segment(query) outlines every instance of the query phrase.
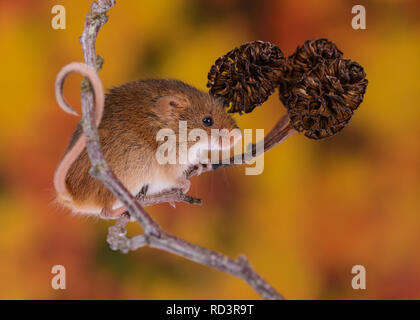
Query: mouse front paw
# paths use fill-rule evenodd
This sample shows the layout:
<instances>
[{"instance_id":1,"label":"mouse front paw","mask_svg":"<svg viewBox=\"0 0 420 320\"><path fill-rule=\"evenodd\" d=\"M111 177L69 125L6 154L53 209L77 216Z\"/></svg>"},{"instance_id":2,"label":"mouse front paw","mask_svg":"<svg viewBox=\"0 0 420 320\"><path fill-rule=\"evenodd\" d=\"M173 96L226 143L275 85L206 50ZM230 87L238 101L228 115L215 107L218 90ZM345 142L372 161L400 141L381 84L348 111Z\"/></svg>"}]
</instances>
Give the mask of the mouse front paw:
<instances>
[{"instance_id":1,"label":"mouse front paw","mask_svg":"<svg viewBox=\"0 0 420 320\"><path fill-rule=\"evenodd\" d=\"M201 163L198 164L192 167L188 173L190 174L194 172L197 176L201 175L203 172L210 171L212 168L212 164L210 163L205 164Z\"/></svg>"},{"instance_id":2,"label":"mouse front paw","mask_svg":"<svg viewBox=\"0 0 420 320\"><path fill-rule=\"evenodd\" d=\"M184 178L179 178L177 181L177 188L181 189L183 193L187 193L189 191L191 184L192 183L188 180Z\"/></svg>"},{"instance_id":3,"label":"mouse front paw","mask_svg":"<svg viewBox=\"0 0 420 320\"><path fill-rule=\"evenodd\" d=\"M209 162L205 164L201 164L201 170L200 175L203 171L204 172L212 170L212 164L213 163Z\"/></svg>"}]
</instances>

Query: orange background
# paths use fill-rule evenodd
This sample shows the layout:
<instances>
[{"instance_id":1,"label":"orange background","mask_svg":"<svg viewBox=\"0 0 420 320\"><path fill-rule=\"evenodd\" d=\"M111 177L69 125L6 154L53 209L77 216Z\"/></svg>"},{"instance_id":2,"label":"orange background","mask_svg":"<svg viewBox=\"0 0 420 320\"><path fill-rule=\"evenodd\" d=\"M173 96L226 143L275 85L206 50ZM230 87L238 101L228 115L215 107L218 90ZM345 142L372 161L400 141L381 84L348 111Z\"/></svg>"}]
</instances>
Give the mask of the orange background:
<instances>
[{"instance_id":1,"label":"orange background","mask_svg":"<svg viewBox=\"0 0 420 320\"><path fill-rule=\"evenodd\" d=\"M128 1L120 0L109 13L110 19L98 35L97 52L106 60L100 75L106 87L145 77L168 77L180 79L205 90L207 73L216 58L244 42L259 39L275 43L288 55L306 39L325 37L335 42L346 56L364 65L369 81L365 100L347 128L333 138L317 142L295 135L265 155L265 172L258 176L244 176L244 167L227 169L193 178L190 194L203 198L203 207L180 205L175 209L165 204L147 209L167 230L188 240L232 256L245 253L253 265L279 292L291 299L347 299L420 298L420 221L419 217L420 165L419 87L420 55L420 6L418 1L294 1L184 0ZM71 214L55 205L52 184L53 173L78 119L65 114L56 105L53 90L54 78L60 67L72 61L83 61L79 40L90 1L0 1L0 268L0 298L49 299L127 298L132 299L241 299L258 298L257 294L241 280L160 251L144 248L126 255L111 251L105 241L107 228L113 223ZM237 118L241 128L266 128L266 133L285 110L274 94L268 102L250 114ZM351 267L360 264L367 268L367 291L354 291L351 286ZM51 268L59 263L67 269L67 290L57 291L51 288ZM67 8L67 30L51 29L51 7L61 3ZM367 12L367 30L351 29L351 7L356 4L364 4ZM73 75L66 84L65 93L72 105L79 106L80 76ZM140 234L141 228L132 223L130 234Z\"/></svg>"}]
</instances>

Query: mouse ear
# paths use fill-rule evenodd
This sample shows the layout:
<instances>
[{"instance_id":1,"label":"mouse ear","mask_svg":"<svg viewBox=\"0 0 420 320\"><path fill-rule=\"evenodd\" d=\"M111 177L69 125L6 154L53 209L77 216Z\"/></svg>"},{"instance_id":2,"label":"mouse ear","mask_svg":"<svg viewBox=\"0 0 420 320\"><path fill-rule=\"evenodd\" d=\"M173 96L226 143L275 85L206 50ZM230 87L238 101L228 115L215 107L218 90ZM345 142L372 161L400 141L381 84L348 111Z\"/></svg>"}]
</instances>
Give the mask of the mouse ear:
<instances>
[{"instance_id":1,"label":"mouse ear","mask_svg":"<svg viewBox=\"0 0 420 320\"><path fill-rule=\"evenodd\" d=\"M169 96L164 96L160 98L156 101L156 108L158 112L164 119L168 120L173 119L174 115L175 115L181 111L188 103L187 99L184 98L176 95L167 95Z\"/></svg>"}]
</instances>

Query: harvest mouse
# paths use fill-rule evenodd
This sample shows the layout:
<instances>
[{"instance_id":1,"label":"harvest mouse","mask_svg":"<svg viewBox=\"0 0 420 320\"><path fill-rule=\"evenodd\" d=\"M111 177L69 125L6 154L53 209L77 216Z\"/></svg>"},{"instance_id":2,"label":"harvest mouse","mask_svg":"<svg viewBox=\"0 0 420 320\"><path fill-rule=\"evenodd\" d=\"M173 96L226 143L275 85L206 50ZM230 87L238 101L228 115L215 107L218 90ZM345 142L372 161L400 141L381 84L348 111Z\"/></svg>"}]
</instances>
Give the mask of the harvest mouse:
<instances>
[{"instance_id":1,"label":"harvest mouse","mask_svg":"<svg viewBox=\"0 0 420 320\"><path fill-rule=\"evenodd\" d=\"M156 152L162 143L156 139L159 130L167 128L175 132L177 153L180 142L186 143L188 148L197 142L186 141L179 133L179 121L186 121L188 131L195 129L204 129L210 140L197 145L201 151L231 149L241 136L235 121L225 110L221 102L208 94L178 80L166 79L146 79L127 83L121 86L112 88L105 96L102 118L98 128L101 146L104 157L118 178L133 195L137 195L144 187L150 195L178 187L187 193L190 183L186 178L185 173L194 164L189 158L187 163L160 164L156 157ZM72 137L66 152L56 171L54 179L58 202L78 213L115 217L119 216L126 209L104 185L89 175L90 163L85 146L81 124L79 123ZM85 64L74 64L72 69L65 70L57 77L60 88L66 76L71 72L77 71L88 77L92 83L97 74ZM212 129L226 129L230 132L235 129L238 134L225 139L210 134ZM95 103L102 99L101 94L102 87L93 85L95 94Z\"/></svg>"}]
</instances>

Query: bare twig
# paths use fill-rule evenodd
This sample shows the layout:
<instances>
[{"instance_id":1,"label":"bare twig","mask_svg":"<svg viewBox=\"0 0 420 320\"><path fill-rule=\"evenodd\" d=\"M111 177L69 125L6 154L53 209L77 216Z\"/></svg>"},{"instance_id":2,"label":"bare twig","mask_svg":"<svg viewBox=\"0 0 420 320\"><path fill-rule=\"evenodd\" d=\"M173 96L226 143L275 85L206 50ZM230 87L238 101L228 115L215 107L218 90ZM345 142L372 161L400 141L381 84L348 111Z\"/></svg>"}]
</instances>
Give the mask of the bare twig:
<instances>
[{"instance_id":1,"label":"bare twig","mask_svg":"<svg viewBox=\"0 0 420 320\"><path fill-rule=\"evenodd\" d=\"M162 202L184 201L190 203L198 203L198 200L182 193L178 190L150 197L139 195L137 200L122 184L114 174L105 161L102 153L94 117L94 98L90 84L85 80L82 85L82 118L81 122L86 139L86 147L92 166L90 170L91 175L102 182L121 202L130 214L125 213L119 218L114 226L110 227L107 241L112 249L126 252L146 246L163 250L178 255L195 262L226 272L243 279L257 292L265 299L283 299L283 297L255 272L245 257L241 256L235 260L218 253L185 241L165 232L145 210L142 205L150 205ZM91 10L86 16L84 32L80 38L86 64L98 70L102 67L103 59L96 55L95 48L96 37L100 29L108 19L106 13L115 4L115 0L99 0L91 4ZM130 216L135 218L143 229L144 234L131 238L126 237L126 225L130 219Z\"/></svg>"},{"instance_id":2,"label":"bare twig","mask_svg":"<svg viewBox=\"0 0 420 320\"><path fill-rule=\"evenodd\" d=\"M140 201L142 206L149 206L161 203L185 202L189 204L194 204L201 205L201 199L193 197L189 195L183 193L181 189L172 189L172 190L161 192L161 193L144 196L140 193L135 197Z\"/></svg>"},{"instance_id":3,"label":"bare twig","mask_svg":"<svg viewBox=\"0 0 420 320\"><path fill-rule=\"evenodd\" d=\"M223 160L218 163L214 163L210 166L206 166L202 165L202 168L194 167L186 174L188 179L195 175L205 172L224 168L236 165L241 165L246 163L247 159L252 160L252 158L255 158L268 151L282 142L296 132L291 126L289 122L288 114L285 114L276 124L270 132L265 136L263 140L249 146L248 151L240 155L236 155L231 157L228 163L224 163ZM257 148L258 143L264 146L261 148ZM241 161L234 161L238 159Z\"/></svg>"},{"instance_id":4,"label":"bare twig","mask_svg":"<svg viewBox=\"0 0 420 320\"><path fill-rule=\"evenodd\" d=\"M113 250L119 250L125 253L146 246L166 251L181 256L190 260L236 276L241 278L245 281L257 292L265 299L279 300L284 298L260 276L254 270L245 256L241 255L235 260L218 253L183 240L167 233L162 230L160 237L152 236L144 234L129 238L126 235L125 225L129 222L129 216L124 214L117 220L116 225L110 227L107 240Z\"/></svg>"}]
</instances>

